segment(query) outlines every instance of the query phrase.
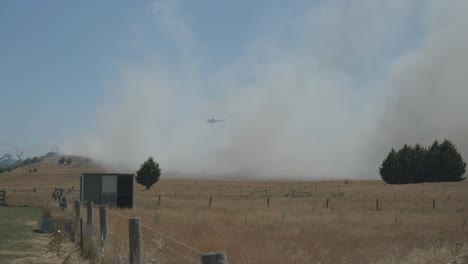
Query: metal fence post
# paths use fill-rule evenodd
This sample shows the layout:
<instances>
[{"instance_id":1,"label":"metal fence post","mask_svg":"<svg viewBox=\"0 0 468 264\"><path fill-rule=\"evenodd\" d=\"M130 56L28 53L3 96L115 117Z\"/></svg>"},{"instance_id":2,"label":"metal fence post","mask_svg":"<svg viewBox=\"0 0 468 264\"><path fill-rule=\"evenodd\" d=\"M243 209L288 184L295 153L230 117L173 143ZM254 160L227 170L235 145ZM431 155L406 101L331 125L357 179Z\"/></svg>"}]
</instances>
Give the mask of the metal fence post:
<instances>
[{"instance_id":1,"label":"metal fence post","mask_svg":"<svg viewBox=\"0 0 468 264\"><path fill-rule=\"evenodd\" d=\"M202 264L226 264L228 263L226 254L221 252L210 252L205 254L201 256Z\"/></svg>"},{"instance_id":2,"label":"metal fence post","mask_svg":"<svg viewBox=\"0 0 468 264\"><path fill-rule=\"evenodd\" d=\"M141 241L142 237L141 228L141 218L130 218L129 221L129 234L130 264L140 264L142 263L141 252L142 252L141 247Z\"/></svg>"}]
</instances>

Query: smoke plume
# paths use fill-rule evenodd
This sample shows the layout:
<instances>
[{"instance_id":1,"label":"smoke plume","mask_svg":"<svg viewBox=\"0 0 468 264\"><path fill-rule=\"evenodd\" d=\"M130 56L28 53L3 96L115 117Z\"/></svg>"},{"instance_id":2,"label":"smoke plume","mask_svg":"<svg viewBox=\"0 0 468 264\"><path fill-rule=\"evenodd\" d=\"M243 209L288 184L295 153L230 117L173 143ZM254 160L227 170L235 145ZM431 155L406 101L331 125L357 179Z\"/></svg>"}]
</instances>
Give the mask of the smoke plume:
<instances>
[{"instance_id":1,"label":"smoke plume","mask_svg":"<svg viewBox=\"0 0 468 264\"><path fill-rule=\"evenodd\" d=\"M148 156L153 156L165 171L202 175L225 174L245 177L308 178L377 178L379 165L391 147L416 143L429 144L436 139L449 138L455 142L464 156L468 157L468 123L464 122L468 107L468 74L466 65L468 55L468 1L383 1L360 0L356 1L327 1L307 7L288 15L266 14L264 26L259 26L259 33L236 58L215 69L210 66L210 52L203 49L203 41L184 18L181 5L173 1L159 1L147 8L149 14L137 39L145 57L122 68L112 88L108 87L109 98L99 110L96 130L63 145L64 151L88 155L111 165L135 170ZM152 39L144 36L156 33L163 36L170 51L150 47ZM205 121L212 116L227 120L211 126Z\"/></svg>"}]
</instances>

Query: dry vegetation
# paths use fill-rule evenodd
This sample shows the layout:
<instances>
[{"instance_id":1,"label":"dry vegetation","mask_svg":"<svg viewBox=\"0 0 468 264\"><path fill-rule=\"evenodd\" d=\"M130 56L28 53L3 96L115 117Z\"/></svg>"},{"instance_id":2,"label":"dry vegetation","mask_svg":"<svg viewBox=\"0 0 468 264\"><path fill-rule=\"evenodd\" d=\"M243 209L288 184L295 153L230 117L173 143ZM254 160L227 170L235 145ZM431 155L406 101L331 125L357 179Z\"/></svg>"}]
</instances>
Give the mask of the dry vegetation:
<instances>
[{"instance_id":1,"label":"dry vegetation","mask_svg":"<svg viewBox=\"0 0 468 264\"><path fill-rule=\"evenodd\" d=\"M109 215L110 241L101 258L102 263L115 263L118 258L128 257L128 221L114 213L130 217L141 217L144 224L204 252L213 251L227 251L230 263L468 263L468 182L402 185L387 185L379 181L294 182L284 181L227 181L184 179L163 179L149 191L138 185L135 191L135 208L131 210L111 210ZM0 188L8 188L8 203L19 205L41 205L48 200L54 187L79 188L79 173L75 170L52 172L43 170L33 175L17 172L0 176ZM187 259L170 251L175 250L197 261L200 256L144 227L144 254L148 264L153 258L162 263L191 263ZM37 192L18 192L36 186ZM76 198L79 192L70 192L69 200ZM271 196L269 209L264 189ZM378 198L381 210L376 211L376 198ZM158 195L162 195L160 207L157 205ZM212 205L209 209L209 196L212 195ZM437 202L433 210L433 198ZM328 197L329 207L325 208ZM99 216L96 208L95 216ZM295 197L291 196L294 189Z\"/></svg>"}]
</instances>

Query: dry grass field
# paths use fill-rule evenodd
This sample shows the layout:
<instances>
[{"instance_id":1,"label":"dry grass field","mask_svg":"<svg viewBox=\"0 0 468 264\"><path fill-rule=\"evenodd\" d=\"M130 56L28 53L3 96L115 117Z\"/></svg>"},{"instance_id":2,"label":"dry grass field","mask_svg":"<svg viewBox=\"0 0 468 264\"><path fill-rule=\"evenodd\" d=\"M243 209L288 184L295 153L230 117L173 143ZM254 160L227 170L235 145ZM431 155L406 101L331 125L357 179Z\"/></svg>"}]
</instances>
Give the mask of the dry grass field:
<instances>
[{"instance_id":1,"label":"dry grass field","mask_svg":"<svg viewBox=\"0 0 468 264\"><path fill-rule=\"evenodd\" d=\"M144 256L148 264L152 259L162 263L189 263L199 261L200 255L196 252L226 251L230 263L460 263L468 263L468 182L401 185L387 185L380 181L324 181L310 182L288 181L251 181L192 179L165 179L163 174L162 179L149 192L137 184L135 191L135 208L131 210L109 210L110 241L101 258L101 263L113 263L128 256L128 221L124 217L141 217L144 225ZM58 187L79 189L79 172L97 170L92 167L56 167L52 162L38 167L38 173L28 173L26 168L0 175L0 189L8 189L8 205L43 206L50 199L53 188ZM167 235L196 249L191 250L168 238L154 232L151 228ZM70 192L69 199L74 200L79 192ZM37 192L21 192L36 187ZM376 210L376 198L379 202L379 210ZM156 204L161 194L161 205ZM212 196L211 209L208 203ZM267 208L267 197L271 198ZM329 203L326 209L327 198Z\"/></svg>"}]
</instances>

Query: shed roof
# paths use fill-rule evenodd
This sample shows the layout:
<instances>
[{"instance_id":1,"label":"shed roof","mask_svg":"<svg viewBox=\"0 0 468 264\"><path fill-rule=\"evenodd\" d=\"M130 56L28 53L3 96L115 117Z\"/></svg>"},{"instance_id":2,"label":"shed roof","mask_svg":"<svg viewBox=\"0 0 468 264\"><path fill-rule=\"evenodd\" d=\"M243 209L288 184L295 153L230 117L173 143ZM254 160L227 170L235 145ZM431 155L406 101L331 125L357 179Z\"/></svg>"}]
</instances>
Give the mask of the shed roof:
<instances>
[{"instance_id":1,"label":"shed roof","mask_svg":"<svg viewBox=\"0 0 468 264\"><path fill-rule=\"evenodd\" d=\"M132 177L136 174L122 173L82 173L83 176L127 176Z\"/></svg>"}]
</instances>

